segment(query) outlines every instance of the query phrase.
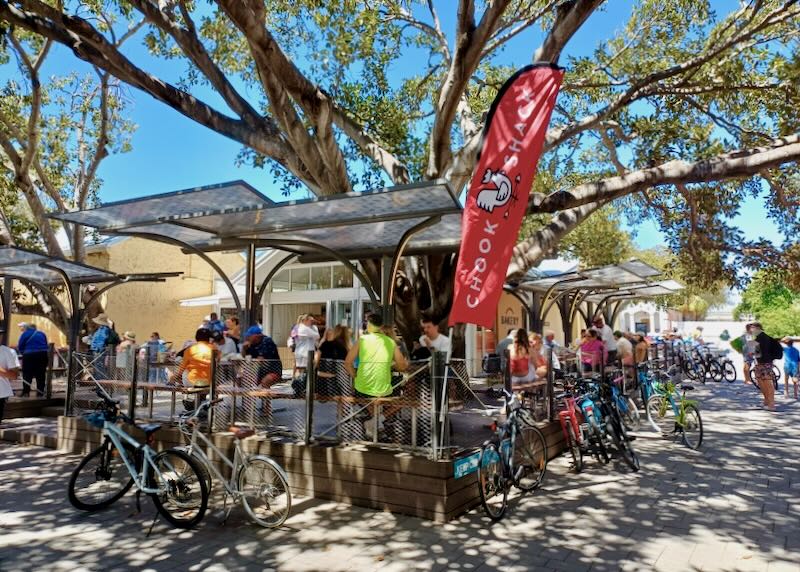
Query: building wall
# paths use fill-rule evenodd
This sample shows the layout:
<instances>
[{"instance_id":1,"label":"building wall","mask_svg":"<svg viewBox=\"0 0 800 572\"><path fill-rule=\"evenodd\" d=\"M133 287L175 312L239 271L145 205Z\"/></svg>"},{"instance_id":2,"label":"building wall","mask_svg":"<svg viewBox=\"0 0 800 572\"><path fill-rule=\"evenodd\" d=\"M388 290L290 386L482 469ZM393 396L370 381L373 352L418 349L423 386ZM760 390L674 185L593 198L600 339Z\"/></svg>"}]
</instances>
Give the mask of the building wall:
<instances>
[{"instance_id":1,"label":"building wall","mask_svg":"<svg viewBox=\"0 0 800 572\"><path fill-rule=\"evenodd\" d=\"M178 247L138 238L130 238L109 244L103 250L91 252L87 255L87 263L119 273L182 272L182 276L155 283L137 282L116 286L102 297L106 312L114 322L118 332L129 330L136 332L139 343L147 339L152 331L158 331L162 338L173 342L178 348L184 340L193 339L196 328L213 307L181 307L179 300L213 294L216 274L210 266L198 256L184 254ZM241 269L244 260L239 252L231 253L211 253L211 257L226 273L231 274Z\"/></svg>"}]
</instances>

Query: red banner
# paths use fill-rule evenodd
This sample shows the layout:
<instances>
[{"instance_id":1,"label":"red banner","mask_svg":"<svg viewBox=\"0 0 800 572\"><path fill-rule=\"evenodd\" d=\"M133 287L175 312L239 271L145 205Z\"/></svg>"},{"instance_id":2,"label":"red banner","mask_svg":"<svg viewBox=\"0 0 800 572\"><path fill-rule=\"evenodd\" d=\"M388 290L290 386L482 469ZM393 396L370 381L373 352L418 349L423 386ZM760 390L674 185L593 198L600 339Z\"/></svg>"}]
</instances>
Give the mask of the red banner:
<instances>
[{"instance_id":1,"label":"red banner","mask_svg":"<svg viewBox=\"0 0 800 572\"><path fill-rule=\"evenodd\" d=\"M451 325L458 323L471 323L493 328L498 304L512 252L527 205L544 139L563 76L563 70L551 64L536 64L521 69L503 85L492 105L484 128L482 146L470 186L462 221L462 239L455 279L454 300L449 320Z\"/></svg>"}]
</instances>

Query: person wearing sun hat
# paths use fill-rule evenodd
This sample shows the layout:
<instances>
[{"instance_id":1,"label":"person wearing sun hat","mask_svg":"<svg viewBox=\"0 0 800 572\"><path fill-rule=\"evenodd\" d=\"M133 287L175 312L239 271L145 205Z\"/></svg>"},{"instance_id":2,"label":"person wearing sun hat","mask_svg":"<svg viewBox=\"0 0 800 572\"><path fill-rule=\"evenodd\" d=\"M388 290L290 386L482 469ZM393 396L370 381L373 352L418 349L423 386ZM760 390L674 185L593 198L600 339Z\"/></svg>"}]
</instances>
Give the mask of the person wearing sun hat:
<instances>
[{"instance_id":1,"label":"person wearing sun hat","mask_svg":"<svg viewBox=\"0 0 800 572\"><path fill-rule=\"evenodd\" d=\"M94 333L90 336L87 342L94 357L95 375L99 380L107 377L106 370L105 358L100 356L106 351L106 347L113 341L113 337L118 337L112 329L113 324L104 312L92 318L92 322L98 326Z\"/></svg>"}]
</instances>

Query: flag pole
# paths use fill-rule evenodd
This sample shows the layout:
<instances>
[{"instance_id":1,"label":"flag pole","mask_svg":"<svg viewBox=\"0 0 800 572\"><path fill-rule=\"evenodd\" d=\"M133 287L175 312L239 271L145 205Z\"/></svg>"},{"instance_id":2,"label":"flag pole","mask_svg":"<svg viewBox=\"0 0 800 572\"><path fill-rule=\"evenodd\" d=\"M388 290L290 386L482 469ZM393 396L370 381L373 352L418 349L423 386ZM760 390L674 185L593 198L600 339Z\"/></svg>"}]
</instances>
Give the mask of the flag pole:
<instances>
[{"instance_id":1,"label":"flag pole","mask_svg":"<svg viewBox=\"0 0 800 572\"><path fill-rule=\"evenodd\" d=\"M442 439L440 439L440 446L446 429L447 413L447 399L448 379L451 366L453 330L455 329L451 326L448 331L448 337L451 341L446 357L445 372L444 372L441 396L442 402L440 409L440 422L441 426L440 435Z\"/></svg>"}]
</instances>

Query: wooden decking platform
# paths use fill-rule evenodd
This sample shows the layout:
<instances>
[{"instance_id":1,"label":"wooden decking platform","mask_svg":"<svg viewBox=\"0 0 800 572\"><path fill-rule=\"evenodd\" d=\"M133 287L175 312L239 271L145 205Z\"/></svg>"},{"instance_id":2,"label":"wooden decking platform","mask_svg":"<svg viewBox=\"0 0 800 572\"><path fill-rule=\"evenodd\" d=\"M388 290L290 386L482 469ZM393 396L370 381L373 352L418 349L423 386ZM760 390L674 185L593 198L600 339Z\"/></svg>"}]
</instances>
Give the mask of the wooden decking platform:
<instances>
[{"instance_id":1,"label":"wooden decking platform","mask_svg":"<svg viewBox=\"0 0 800 572\"><path fill-rule=\"evenodd\" d=\"M350 503L354 505L415 516L439 522L452 520L480 503L475 472L457 479L454 475L454 460L434 461L420 455L384 447L368 445L306 445L286 438L255 436L242 441L246 453L264 453L276 459L287 471L292 489L298 494ZM101 433L80 417L58 417L58 448L80 454L87 452L99 444ZM563 440L560 425L556 422L540 425L547 439L549 457L554 457L563 451ZM165 426L156 434L158 447L163 448L185 444L184 438L176 428ZM234 439L230 433L218 433L213 437L216 446L232 455Z\"/></svg>"}]
</instances>

